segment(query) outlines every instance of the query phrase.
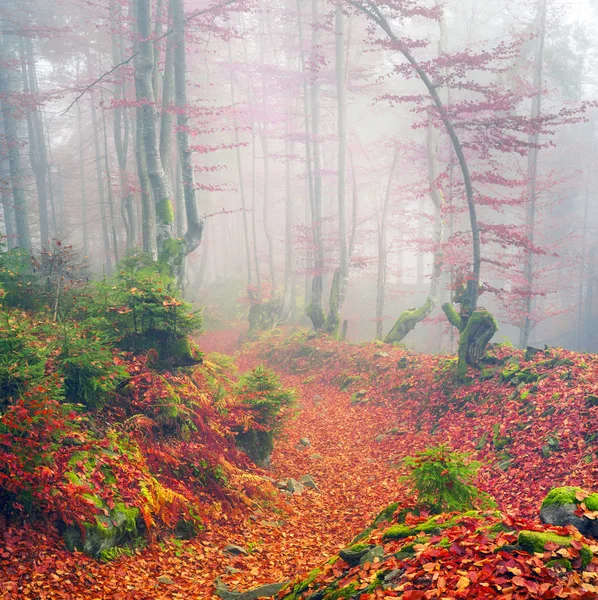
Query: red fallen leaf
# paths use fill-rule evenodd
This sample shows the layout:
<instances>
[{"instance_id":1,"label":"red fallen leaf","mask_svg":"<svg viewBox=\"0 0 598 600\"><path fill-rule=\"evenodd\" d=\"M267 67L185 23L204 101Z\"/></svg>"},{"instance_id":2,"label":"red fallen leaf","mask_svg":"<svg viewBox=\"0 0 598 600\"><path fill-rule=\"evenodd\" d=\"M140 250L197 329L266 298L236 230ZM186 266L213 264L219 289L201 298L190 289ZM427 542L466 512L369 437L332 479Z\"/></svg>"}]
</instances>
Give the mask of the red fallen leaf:
<instances>
[{"instance_id":1,"label":"red fallen leaf","mask_svg":"<svg viewBox=\"0 0 598 600\"><path fill-rule=\"evenodd\" d=\"M526 585L526 581L523 577L519 576L515 576L512 580L513 584L519 587L525 587Z\"/></svg>"},{"instance_id":2,"label":"red fallen leaf","mask_svg":"<svg viewBox=\"0 0 598 600\"><path fill-rule=\"evenodd\" d=\"M453 542L450 547L449 549L451 553L456 555L461 557L464 553L465 555L465 551L457 542Z\"/></svg>"},{"instance_id":3,"label":"red fallen leaf","mask_svg":"<svg viewBox=\"0 0 598 600\"><path fill-rule=\"evenodd\" d=\"M580 550L583 548L583 544L580 540L574 539L572 539L571 542L571 547L576 548L574 549Z\"/></svg>"},{"instance_id":4,"label":"red fallen leaf","mask_svg":"<svg viewBox=\"0 0 598 600\"><path fill-rule=\"evenodd\" d=\"M546 550L553 551L557 550L560 546L557 544L553 542L547 542L544 547L545 547Z\"/></svg>"}]
</instances>

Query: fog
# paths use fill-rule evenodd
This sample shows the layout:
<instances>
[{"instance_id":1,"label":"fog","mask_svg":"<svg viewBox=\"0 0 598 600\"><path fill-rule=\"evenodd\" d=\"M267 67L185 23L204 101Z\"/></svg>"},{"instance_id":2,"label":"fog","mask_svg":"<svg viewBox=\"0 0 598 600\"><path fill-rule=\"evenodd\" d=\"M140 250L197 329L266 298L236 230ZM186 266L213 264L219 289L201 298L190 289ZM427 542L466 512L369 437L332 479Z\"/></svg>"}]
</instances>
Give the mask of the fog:
<instances>
[{"instance_id":1,"label":"fog","mask_svg":"<svg viewBox=\"0 0 598 600\"><path fill-rule=\"evenodd\" d=\"M594 290L597 274L596 113L596 14L592 2L441 0L233 0L221 3L189 0L1 0L0 89L2 120L0 140L3 252L19 247L35 253L59 244L80 247L89 260L93 277L111 276L128 249L138 246L169 267L187 297L204 308L205 327L224 327L243 322L253 334L287 325L311 327L353 341L384 340L435 353L455 351L460 332L447 321L448 303L470 312L485 307L498 321L494 342L598 351Z\"/></svg>"}]
</instances>

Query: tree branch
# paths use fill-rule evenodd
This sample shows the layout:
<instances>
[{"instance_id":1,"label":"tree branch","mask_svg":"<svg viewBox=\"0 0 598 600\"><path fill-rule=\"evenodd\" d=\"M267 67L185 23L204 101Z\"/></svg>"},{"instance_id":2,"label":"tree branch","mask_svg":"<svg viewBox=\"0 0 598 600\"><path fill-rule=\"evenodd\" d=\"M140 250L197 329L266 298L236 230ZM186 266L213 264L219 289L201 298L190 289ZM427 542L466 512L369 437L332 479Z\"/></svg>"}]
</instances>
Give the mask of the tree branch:
<instances>
[{"instance_id":1,"label":"tree branch","mask_svg":"<svg viewBox=\"0 0 598 600\"><path fill-rule=\"evenodd\" d=\"M119 68L126 65L139 55L139 50L126 59L113 67L107 71L83 89L80 93L71 103L61 115L62 116L66 115L75 104L93 87L102 81L106 77L114 72ZM185 24L198 17L215 11L229 5L233 4L236 0L226 0L226 1L214 6L204 9L195 11L185 18ZM154 45L160 41L173 33L174 29L172 28L151 42Z\"/></svg>"}]
</instances>

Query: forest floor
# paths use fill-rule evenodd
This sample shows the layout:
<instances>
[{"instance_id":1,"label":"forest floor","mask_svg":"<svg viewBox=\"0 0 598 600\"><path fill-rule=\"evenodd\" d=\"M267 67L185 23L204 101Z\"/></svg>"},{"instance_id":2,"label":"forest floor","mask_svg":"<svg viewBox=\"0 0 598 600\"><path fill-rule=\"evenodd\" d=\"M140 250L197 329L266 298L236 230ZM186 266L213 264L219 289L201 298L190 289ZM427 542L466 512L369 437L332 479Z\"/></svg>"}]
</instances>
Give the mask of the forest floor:
<instances>
[{"instance_id":1,"label":"forest floor","mask_svg":"<svg viewBox=\"0 0 598 600\"><path fill-rule=\"evenodd\" d=\"M311 475L319 488L292 495L280 493L270 501L248 506L214 502L198 537L188 541L172 539L157 540L137 555L102 564L78 552L71 553L49 524L47 531L14 528L4 533L5 546L0 548L0 598L136 599L215 598L215 582L223 583L232 591L245 591L267 583L284 582L305 574L336 554L373 521L373 517L391 502L409 503L408 491L401 481L401 458L443 440L460 450L473 453L482 463L480 486L495 495L503 511L537 521L539 503L549 488L566 484L594 488L596 475L595 406L587 406L588 394L598 394L598 358L560 352L566 359L538 357L532 363L519 356L516 363L500 363L466 386L449 386L442 360L399 350L382 351L376 345L339 347L337 342L319 340L281 345L270 355L274 343L264 340L235 355L236 364L242 372L264 362L277 371L283 385L297 390L297 411L275 443L271 468L261 473L277 480ZM237 349L238 330L207 333L198 340L203 351L233 355ZM356 404L354 392L364 387L371 402ZM235 557L224 551L227 544L239 545L246 551ZM544 571L539 580L550 586L559 578ZM344 392L338 384L347 378L354 382ZM586 585L574 572L572 588ZM598 597L592 593L581 596L565 592L557 597ZM513 373L529 382L515 386ZM556 436L556 447L542 445ZM505 454L513 464L504 468ZM598 574L593 562L591 577Z\"/></svg>"},{"instance_id":2,"label":"forest floor","mask_svg":"<svg viewBox=\"0 0 598 600\"><path fill-rule=\"evenodd\" d=\"M353 406L350 402L350 394L326 385L300 383L303 378L280 373L283 384L297 389L298 415L288 423L276 444L269 476L279 479L311 474L320 489L280 498L274 503L258 508L214 510L213 517L196 540L168 540L154 544L140 555L122 558L107 564L99 563L80 553L63 550L63 542L49 529L47 534L8 531L6 547L0 549L0 567L20 562L19 592L8 581L0 582L1 598L129 598L133 599L180 598L213 598L215 580L219 578L233 590L246 590L263 584L288 580L308 571L339 550L370 523L376 513L398 497L398 472L393 468L388 446L374 441L377 435L395 422L390 408ZM228 344L224 332L218 332L218 347L212 347L209 334L202 341L202 350L232 351L236 337L231 331ZM248 555L230 556L224 551L225 544L236 544L249 550ZM245 354L237 361L241 369L251 368L259 361ZM309 438L310 447L299 448L300 438Z\"/></svg>"}]
</instances>

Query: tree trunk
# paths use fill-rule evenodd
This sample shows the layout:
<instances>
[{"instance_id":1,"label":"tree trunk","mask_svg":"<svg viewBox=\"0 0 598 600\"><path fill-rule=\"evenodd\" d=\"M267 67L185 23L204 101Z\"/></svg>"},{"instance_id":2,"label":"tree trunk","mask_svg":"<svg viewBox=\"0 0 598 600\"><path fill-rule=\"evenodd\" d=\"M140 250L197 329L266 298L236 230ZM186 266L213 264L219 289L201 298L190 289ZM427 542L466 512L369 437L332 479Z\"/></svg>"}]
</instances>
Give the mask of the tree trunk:
<instances>
[{"instance_id":1,"label":"tree trunk","mask_svg":"<svg viewBox=\"0 0 598 600\"><path fill-rule=\"evenodd\" d=\"M171 163L172 136L173 122L174 117L173 112L173 103L175 91L175 50L175 35L169 35L166 41L166 50L164 74L162 84L162 106L160 130L160 140L159 144L161 161L165 168ZM174 1L169 1L169 18L173 20ZM172 184L174 187L174 180Z\"/></svg>"},{"instance_id":2,"label":"tree trunk","mask_svg":"<svg viewBox=\"0 0 598 600\"><path fill-rule=\"evenodd\" d=\"M95 99L95 94L92 90L90 97L92 120L93 137L95 154L96 174L98 189L102 235L104 249L106 272L109 277L112 273L112 261L106 207L106 202L104 184L104 180L102 170L102 157L100 151L100 147Z\"/></svg>"},{"instance_id":3,"label":"tree trunk","mask_svg":"<svg viewBox=\"0 0 598 600\"><path fill-rule=\"evenodd\" d=\"M119 103L126 98L126 81L116 76L114 83L114 98L116 102L113 112L113 132L115 148L118 163L121 201L121 213L125 227L126 241L127 248L135 247L136 242L136 230L135 217L132 194L127 183L127 170L128 148L130 129L130 122L127 108L122 108ZM123 36L115 34L122 25L123 21L122 7L120 2L113 0L110 6L111 25L113 32L111 37L113 64L120 64L123 59Z\"/></svg>"},{"instance_id":4,"label":"tree trunk","mask_svg":"<svg viewBox=\"0 0 598 600\"><path fill-rule=\"evenodd\" d=\"M232 61L231 42L228 45L228 54L230 66L230 77L231 103L233 107L233 128L235 149L237 166L239 181L239 190L241 203L245 250L246 262L247 286L251 288L252 282L251 251L250 245L247 202L246 199L245 185L243 173L241 149L236 112L235 89L232 68Z\"/></svg>"},{"instance_id":5,"label":"tree trunk","mask_svg":"<svg viewBox=\"0 0 598 600\"><path fill-rule=\"evenodd\" d=\"M48 163L44 131L40 113L36 104L27 113L27 123L29 143L29 154L31 167L34 175L38 203L40 236L40 242L42 247L48 244L50 239L50 234L48 208ZM20 37L20 58L24 93L33 99L38 97L37 81L35 73L35 66L32 39Z\"/></svg>"},{"instance_id":6,"label":"tree trunk","mask_svg":"<svg viewBox=\"0 0 598 600\"><path fill-rule=\"evenodd\" d=\"M10 184L10 169L4 145L2 145L0 152L0 196L2 204L7 248L12 249L17 246L16 226L14 210L12 204L12 198ZM0 122L0 139L6 139L3 124Z\"/></svg>"},{"instance_id":7,"label":"tree trunk","mask_svg":"<svg viewBox=\"0 0 598 600\"><path fill-rule=\"evenodd\" d=\"M320 87L316 73L312 73L311 90L311 114L313 157L313 169L314 185L312 222L314 241L314 270L312 284L312 294L311 301L307 309L307 315L310 319L315 330L319 331L325 325L325 316L323 305L324 253L322 238L322 183L320 137ZM317 24L319 19L318 10L318 0L312 0L312 49L314 64L317 64L316 49L318 38Z\"/></svg>"},{"instance_id":8,"label":"tree trunk","mask_svg":"<svg viewBox=\"0 0 598 600\"><path fill-rule=\"evenodd\" d=\"M171 193L161 160L159 150L156 122L155 99L152 80L154 66L154 51L151 37L150 20L150 0L136 0L136 14L138 31L140 36L138 61L137 59L135 76L141 103L142 136L147 172L155 205L157 250L159 259L167 258L172 249L167 247L167 241L171 239L174 220Z\"/></svg>"},{"instance_id":9,"label":"tree trunk","mask_svg":"<svg viewBox=\"0 0 598 600\"><path fill-rule=\"evenodd\" d=\"M535 133L528 137L529 145L527 167L527 191L526 224L527 236L530 246L534 246L537 196L538 156L539 135ZM547 0L539 0L538 7L539 37L536 43L534 79L533 84L536 94L532 100L530 115L532 119L540 116L542 109L544 45L545 47ZM534 256L532 249L527 249L525 253L524 273L525 287L525 316L523 326L520 330L520 348L526 348L529 343L530 334L534 324L531 317L533 305L534 266L533 262Z\"/></svg>"},{"instance_id":10,"label":"tree trunk","mask_svg":"<svg viewBox=\"0 0 598 600\"><path fill-rule=\"evenodd\" d=\"M335 65L337 109L338 150L337 187L339 248L339 267L333 281L330 299L329 313L326 324L326 332L337 336L340 323L340 312L347 292L349 276L349 264L347 242L346 204L346 156L347 136L346 113L345 48L344 16L339 2L336 6L335 13Z\"/></svg>"},{"instance_id":11,"label":"tree trunk","mask_svg":"<svg viewBox=\"0 0 598 600\"><path fill-rule=\"evenodd\" d=\"M108 148L108 138L105 111L103 98L103 94L101 91L102 114L102 118L104 145L104 160L106 177L108 208L110 220L110 229L112 241L112 245L115 259L115 264L118 265L119 261L118 236L117 237L112 185L112 181Z\"/></svg>"},{"instance_id":12,"label":"tree trunk","mask_svg":"<svg viewBox=\"0 0 598 600\"><path fill-rule=\"evenodd\" d=\"M189 143L189 135L186 68L184 7L183 0L170 0L173 4L174 52L175 101L177 108L177 131L178 153L181 166L184 198L187 227L184 237L184 247L182 251L181 261L198 247L202 241L204 222L199 213L197 202L192 159L192 153Z\"/></svg>"},{"instance_id":13,"label":"tree trunk","mask_svg":"<svg viewBox=\"0 0 598 600\"><path fill-rule=\"evenodd\" d=\"M387 221L391 195L393 177L398 161L399 153L395 150L392 164L388 179L382 213L378 227L378 259L377 282L376 311L376 339L381 340L383 337L383 325L386 283L387 275Z\"/></svg>"}]
</instances>

